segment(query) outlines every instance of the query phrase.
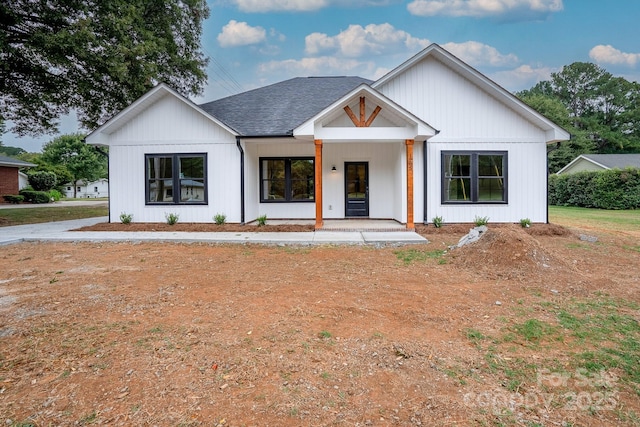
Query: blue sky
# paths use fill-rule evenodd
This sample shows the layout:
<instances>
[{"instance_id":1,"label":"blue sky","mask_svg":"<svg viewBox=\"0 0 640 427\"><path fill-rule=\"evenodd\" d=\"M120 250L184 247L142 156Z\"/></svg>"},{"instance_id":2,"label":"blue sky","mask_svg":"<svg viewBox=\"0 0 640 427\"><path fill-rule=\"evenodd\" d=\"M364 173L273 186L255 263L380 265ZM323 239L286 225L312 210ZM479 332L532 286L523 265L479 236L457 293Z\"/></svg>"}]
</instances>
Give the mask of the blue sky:
<instances>
[{"instance_id":1,"label":"blue sky","mask_svg":"<svg viewBox=\"0 0 640 427\"><path fill-rule=\"evenodd\" d=\"M635 81L640 81L640 27L637 22L640 17L640 0L285 0L210 0L211 17L204 23L203 49L211 59L207 70L210 81L201 96L192 98L198 103L216 99L297 76L340 75L357 75L375 80L403 62L431 43L437 43L511 91L527 89L569 64L578 61L597 63L611 73ZM4 145L19 146L29 151L37 151L54 136L16 138L10 134L4 134ZM79 130L73 116L61 120L61 134Z\"/></svg>"}]
</instances>

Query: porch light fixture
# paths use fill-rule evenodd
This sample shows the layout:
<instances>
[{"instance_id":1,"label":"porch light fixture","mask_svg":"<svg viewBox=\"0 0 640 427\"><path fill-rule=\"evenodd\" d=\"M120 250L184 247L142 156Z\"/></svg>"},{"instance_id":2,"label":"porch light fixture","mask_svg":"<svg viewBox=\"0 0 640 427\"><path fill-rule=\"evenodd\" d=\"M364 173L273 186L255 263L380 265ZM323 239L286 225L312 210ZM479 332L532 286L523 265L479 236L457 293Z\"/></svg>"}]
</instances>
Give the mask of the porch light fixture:
<instances>
[{"instance_id":1,"label":"porch light fixture","mask_svg":"<svg viewBox=\"0 0 640 427\"><path fill-rule=\"evenodd\" d=\"M335 165L333 165L331 169L332 174L333 173L336 173L337 171L337 169Z\"/></svg>"}]
</instances>

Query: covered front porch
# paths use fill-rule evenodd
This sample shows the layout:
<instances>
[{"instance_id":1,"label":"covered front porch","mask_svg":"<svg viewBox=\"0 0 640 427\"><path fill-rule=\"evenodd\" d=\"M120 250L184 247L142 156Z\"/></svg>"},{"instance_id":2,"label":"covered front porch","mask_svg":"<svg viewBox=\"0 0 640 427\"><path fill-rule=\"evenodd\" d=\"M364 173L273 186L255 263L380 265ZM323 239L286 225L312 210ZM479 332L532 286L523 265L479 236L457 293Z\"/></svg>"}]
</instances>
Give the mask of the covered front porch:
<instances>
[{"instance_id":1,"label":"covered front porch","mask_svg":"<svg viewBox=\"0 0 640 427\"><path fill-rule=\"evenodd\" d=\"M404 225L406 229L414 229L415 176L414 147L417 142L423 142L438 132L426 123L367 85L361 85L294 130L294 138L313 141L314 145L315 189L315 229L322 230L325 220L343 218L369 218L374 219L391 218ZM421 166L420 173L425 174Z\"/></svg>"},{"instance_id":2,"label":"covered front porch","mask_svg":"<svg viewBox=\"0 0 640 427\"><path fill-rule=\"evenodd\" d=\"M363 221L378 221L389 220L408 229L414 229L414 153L413 140L393 142L344 142L338 141L326 142L316 139L314 160L315 168L315 229L325 229L325 221L339 221L343 223Z\"/></svg>"}]
</instances>

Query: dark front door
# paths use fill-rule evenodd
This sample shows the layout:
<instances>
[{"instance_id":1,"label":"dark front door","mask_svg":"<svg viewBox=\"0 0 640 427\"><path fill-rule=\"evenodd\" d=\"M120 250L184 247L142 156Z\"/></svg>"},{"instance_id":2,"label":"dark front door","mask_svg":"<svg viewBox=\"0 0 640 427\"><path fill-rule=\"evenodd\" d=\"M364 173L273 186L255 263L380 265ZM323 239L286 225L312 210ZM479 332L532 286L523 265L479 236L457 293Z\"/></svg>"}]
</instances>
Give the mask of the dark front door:
<instances>
[{"instance_id":1,"label":"dark front door","mask_svg":"<svg viewBox=\"0 0 640 427\"><path fill-rule=\"evenodd\" d=\"M345 217L369 217L368 184L368 162L345 162L345 193L346 197L345 210Z\"/></svg>"}]
</instances>

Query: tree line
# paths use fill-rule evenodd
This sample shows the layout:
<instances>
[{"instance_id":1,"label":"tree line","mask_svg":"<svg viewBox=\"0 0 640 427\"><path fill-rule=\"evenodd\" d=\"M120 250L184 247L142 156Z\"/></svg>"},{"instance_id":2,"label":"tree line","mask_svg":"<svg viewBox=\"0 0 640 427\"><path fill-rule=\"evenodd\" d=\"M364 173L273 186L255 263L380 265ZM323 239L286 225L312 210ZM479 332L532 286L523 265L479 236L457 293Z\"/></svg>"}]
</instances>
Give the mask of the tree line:
<instances>
[{"instance_id":1,"label":"tree line","mask_svg":"<svg viewBox=\"0 0 640 427\"><path fill-rule=\"evenodd\" d=\"M200 94L207 79L206 68L208 60L201 47L202 25L210 12L206 0L51 0L47 1L13 0L0 3L0 136L6 131L33 136L56 133L60 116L75 111L84 129L94 129L137 99L158 83L165 82L186 96ZM582 153L625 153L640 152L640 84L613 75L593 63L576 62L563 68L530 89L515 93L519 98L573 134L571 139L549 154L550 171L554 173ZM0 141L0 150L12 156L21 155L10 147L2 147Z\"/></svg>"},{"instance_id":2,"label":"tree line","mask_svg":"<svg viewBox=\"0 0 640 427\"><path fill-rule=\"evenodd\" d=\"M624 77L616 77L594 63L576 62L562 68L559 72L552 73L550 79L538 83L530 89L515 93L520 99L568 131L572 136L570 141L562 142L558 148L549 153L549 172L555 173L579 155L597 153L605 154L640 153L640 83L627 81Z\"/></svg>"},{"instance_id":3,"label":"tree line","mask_svg":"<svg viewBox=\"0 0 640 427\"><path fill-rule=\"evenodd\" d=\"M0 154L11 156L36 165L37 166L25 170L29 179L29 183L34 190L41 191L49 191L55 189L61 192L64 185L71 183L74 189L74 198L76 194L76 189L80 182L85 181L89 182L108 177L107 162L108 153L104 149L87 145L84 141L84 134L70 134L57 137L44 145L41 153L28 153L17 147L4 147L0 142Z\"/></svg>"}]
</instances>

